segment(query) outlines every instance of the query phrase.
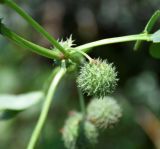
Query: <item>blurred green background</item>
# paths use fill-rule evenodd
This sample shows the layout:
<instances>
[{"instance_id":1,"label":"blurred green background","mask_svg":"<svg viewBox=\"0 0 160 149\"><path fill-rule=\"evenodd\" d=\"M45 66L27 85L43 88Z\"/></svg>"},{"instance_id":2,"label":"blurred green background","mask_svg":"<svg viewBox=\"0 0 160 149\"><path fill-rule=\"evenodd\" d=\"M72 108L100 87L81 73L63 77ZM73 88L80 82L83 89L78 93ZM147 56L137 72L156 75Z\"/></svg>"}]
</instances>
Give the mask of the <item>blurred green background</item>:
<instances>
[{"instance_id":1,"label":"blurred green background","mask_svg":"<svg viewBox=\"0 0 160 149\"><path fill-rule=\"evenodd\" d=\"M96 48L90 54L92 57L106 59L110 62L114 62L118 72L120 81L117 89L114 95L123 108L123 116L119 124L114 128L104 131L99 138L99 142L94 149L160 149L160 68L160 60L152 57L149 52L151 46L155 48L151 43L144 43L142 47L137 51L133 51L134 42L131 43L124 43L104 46ZM99 39L140 33L155 10L159 9L160 4L160 0L87 0L89 1L81 0L77 1L73 0L31 0L25 1L15 0L23 8L49 32L58 39L65 39L72 34L75 44L79 45ZM42 89L45 83L56 64L52 61L35 54L12 43L0 36L0 94L8 93L17 94ZM80 110L74 74L65 77L61 83L54 98L54 102L50 111L37 148L40 149L64 149L60 131L70 110ZM41 103L19 114L13 119L4 121L0 121L0 149L22 149L26 147L39 115L41 107ZM0 16L5 24L17 33L30 40L45 47L51 48L51 45L45 40L30 26L20 17L14 12L4 5L0 5ZM86 97L86 105L91 98ZM159 28L158 22L153 31ZM159 49L160 45L155 47Z\"/></svg>"}]
</instances>

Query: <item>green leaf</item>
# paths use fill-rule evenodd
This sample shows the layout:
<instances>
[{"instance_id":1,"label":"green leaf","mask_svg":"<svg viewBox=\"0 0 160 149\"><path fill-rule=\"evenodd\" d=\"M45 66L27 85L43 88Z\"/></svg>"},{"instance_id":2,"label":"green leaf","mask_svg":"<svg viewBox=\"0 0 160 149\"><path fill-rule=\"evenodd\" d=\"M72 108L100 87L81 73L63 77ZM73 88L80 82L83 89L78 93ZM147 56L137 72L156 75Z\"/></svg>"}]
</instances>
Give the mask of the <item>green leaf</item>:
<instances>
[{"instance_id":1,"label":"green leaf","mask_svg":"<svg viewBox=\"0 0 160 149\"><path fill-rule=\"evenodd\" d=\"M151 37L151 39L152 39L154 43L159 43L160 41L160 30L156 31Z\"/></svg>"},{"instance_id":2,"label":"green leaf","mask_svg":"<svg viewBox=\"0 0 160 149\"><path fill-rule=\"evenodd\" d=\"M41 101L44 96L44 93L40 91L35 91L37 92L32 92L24 94L17 95L7 94L0 95L0 120L7 120L14 117L20 112L35 105Z\"/></svg>"},{"instance_id":3,"label":"green leaf","mask_svg":"<svg viewBox=\"0 0 160 149\"><path fill-rule=\"evenodd\" d=\"M147 23L142 33L146 33L147 34L151 33L152 30L155 24L160 16L160 10L157 10L151 17ZM136 41L135 45L134 46L134 50L137 50L142 46L143 42L144 41L138 41L140 40Z\"/></svg>"},{"instance_id":4,"label":"green leaf","mask_svg":"<svg viewBox=\"0 0 160 149\"><path fill-rule=\"evenodd\" d=\"M13 95L9 94L0 95L0 111L7 110L19 111L24 110L36 104L44 97L44 93L40 91L35 91L37 92L32 92L24 94L17 95Z\"/></svg>"},{"instance_id":5,"label":"green leaf","mask_svg":"<svg viewBox=\"0 0 160 149\"><path fill-rule=\"evenodd\" d=\"M151 44L149 51L151 56L155 58L160 59L160 43L154 44L155 43Z\"/></svg>"},{"instance_id":6,"label":"green leaf","mask_svg":"<svg viewBox=\"0 0 160 149\"><path fill-rule=\"evenodd\" d=\"M155 24L160 16L160 10L157 10L151 17L145 27L144 32L150 33L152 30Z\"/></svg>"}]
</instances>

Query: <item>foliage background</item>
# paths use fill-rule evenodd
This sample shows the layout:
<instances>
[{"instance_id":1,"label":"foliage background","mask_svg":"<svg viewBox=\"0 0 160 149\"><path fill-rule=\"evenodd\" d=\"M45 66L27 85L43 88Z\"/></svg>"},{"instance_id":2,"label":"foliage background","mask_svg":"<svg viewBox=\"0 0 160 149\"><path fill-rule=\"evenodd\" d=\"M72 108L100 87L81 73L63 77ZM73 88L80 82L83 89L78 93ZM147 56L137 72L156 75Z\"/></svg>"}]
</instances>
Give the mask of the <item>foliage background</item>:
<instances>
[{"instance_id":1,"label":"foliage background","mask_svg":"<svg viewBox=\"0 0 160 149\"><path fill-rule=\"evenodd\" d=\"M118 125L114 128L103 132L95 149L99 148L118 149L148 149L155 148L154 143L155 140L151 139L153 134L147 134L143 127L137 123L137 118L145 122L146 111L150 111L157 121L160 116L160 88L159 84L160 78L159 60L152 57L149 53L150 43L144 44L139 51L133 51L134 42L131 43L124 43L104 46L96 48L89 54L93 57L99 57L106 59L110 62L114 62L119 74L120 79L118 89L114 95L121 104L123 108L123 117ZM17 0L16 2L20 5L54 36L59 39L69 37L71 33L77 45L100 39L105 38L134 34L141 32L151 15L159 8L160 0L90 0L86 1L82 0L77 1L71 0L35 0L23 1ZM17 94L41 89L45 83L56 63L23 49L12 43L0 36L0 93L12 93ZM70 110L80 110L75 81L75 75L65 77L59 87L56 95L38 146L39 149L49 149L53 148L60 149L64 149L60 131ZM0 149L21 149L25 147L36 123L42 105L38 105L27 110L21 113L16 117L10 120L4 121L0 121ZM0 9L0 16L7 25L22 36L39 44L46 47L50 47L49 43L40 36L21 18L14 12L1 4ZM153 121L149 128L152 130L156 129ZM86 104L91 99L86 97Z\"/></svg>"}]
</instances>

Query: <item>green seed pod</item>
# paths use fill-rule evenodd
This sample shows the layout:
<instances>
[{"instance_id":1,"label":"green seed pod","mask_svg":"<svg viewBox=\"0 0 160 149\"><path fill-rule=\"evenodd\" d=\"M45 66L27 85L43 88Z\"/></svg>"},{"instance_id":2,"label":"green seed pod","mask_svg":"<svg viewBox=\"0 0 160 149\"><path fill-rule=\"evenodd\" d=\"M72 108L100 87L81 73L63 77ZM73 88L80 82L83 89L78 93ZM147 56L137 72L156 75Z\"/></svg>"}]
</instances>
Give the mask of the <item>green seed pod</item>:
<instances>
[{"instance_id":1,"label":"green seed pod","mask_svg":"<svg viewBox=\"0 0 160 149\"><path fill-rule=\"evenodd\" d=\"M104 100L92 99L87 108L87 119L93 123L97 128L102 129L104 129L113 126L113 124L117 123L122 114L122 111L120 107L114 98L108 96L103 99Z\"/></svg>"},{"instance_id":2,"label":"green seed pod","mask_svg":"<svg viewBox=\"0 0 160 149\"><path fill-rule=\"evenodd\" d=\"M93 147L93 145L94 145L98 142L97 138L98 140L98 134L99 136L97 128L90 122L85 120L86 121L82 121L79 126L79 134L77 138L76 145L76 149L89 149Z\"/></svg>"},{"instance_id":3,"label":"green seed pod","mask_svg":"<svg viewBox=\"0 0 160 149\"><path fill-rule=\"evenodd\" d=\"M98 136L98 132L96 128L91 122L87 121L83 121L83 117L82 114L75 112L73 115L68 118L64 126L63 131L63 137L62 135L64 141L65 147L69 149L86 149L91 145L95 144L97 141Z\"/></svg>"},{"instance_id":4,"label":"green seed pod","mask_svg":"<svg viewBox=\"0 0 160 149\"><path fill-rule=\"evenodd\" d=\"M63 131L63 137L62 135L64 142L64 143L66 147L66 148L71 149L75 149L76 147L76 142L78 135L78 131L80 122L82 118L82 115L79 113L75 113L67 119L64 126Z\"/></svg>"},{"instance_id":5,"label":"green seed pod","mask_svg":"<svg viewBox=\"0 0 160 149\"><path fill-rule=\"evenodd\" d=\"M115 70L115 66L114 68L113 64L108 64L105 59L104 61L97 59L90 62L91 63L86 63L81 67L79 77L78 75L77 81L78 85L81 89L84 92L82 93L87 93L88 95L95 96L98 98L102 98L109 94L110 94L114 91L117 84L118 79L117 78L117 73Z\"/></svg>"},{"instance_id":6,"label":"green seed pod","mask_svg":"<svg viewBox=\"0 0 160 149\"><path fill-rule=\"evenodd\" d=\"M96 144L98 140L97 141L98 136L98 132L96 128L91 122L87 121L85 123L85 134L87 141L91 144Z\"/></svg>"}]
</instances>

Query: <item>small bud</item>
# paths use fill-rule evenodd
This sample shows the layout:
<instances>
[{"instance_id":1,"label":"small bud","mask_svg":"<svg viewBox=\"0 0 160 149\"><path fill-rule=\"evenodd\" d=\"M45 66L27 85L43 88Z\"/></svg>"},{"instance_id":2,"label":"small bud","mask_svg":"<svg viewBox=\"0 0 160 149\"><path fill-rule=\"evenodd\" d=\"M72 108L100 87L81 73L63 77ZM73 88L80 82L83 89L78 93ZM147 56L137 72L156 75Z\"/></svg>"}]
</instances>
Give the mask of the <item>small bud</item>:
<instances>
[{"instance_id":1,"label":"small bud","mask_svg":"<svg viewBox=\"0 0 160 149\"><path fill-rule=\"evenodd\" d=\"M87 93L88 95L95 96L98 98L102 98L109 94L110 94L114 91L117 84L118 79L117 78L117 73L115 70L115 66L114 68L113 64L108 64L105 60L103 61L99 59L97 59L90 62L91 63L86 63L81 67L80 74L77 79L78 86L82 89L83 93Z\"/></svg>"},{"instance_id":2,"label":"small bud","mask_svg":"<svg viewBox=\"0 0 160 149\"><path fill-rule=\"evenodd\" d=\"M74 41L71 34L70 37L65 40L61 39L62 40L58 40L59 44L67 51L70 56L69 59L70 57L69 63L72 63L73 65L73 61L75 64L75 62L82 63L84 61L84 57L79 53L75 51L73 47L77 44L74 44L75 39ZM65 58L65 54L64 56L56 47L55 47L51 48L51 49L57 52L60 52L62 55L63 60ZM78 66L74 65L75 66L72 65L68 70L70 71L75 70L76 67Z\"/></svg>"},{"instance_id":3,"label":"small bud","mask_svg":"<svg viewBox=\"0 0 160 149\"><path fill-rule=\"evenodd\" d=\"M71 48L75 45L74 42L73 38L72 40L72 35L70 35L70 37L65 40L61 39L63 40L58 40L59 44L66 50L70 49ZM53 48L52 50L59 50L57 48Z\"/></svg>"},{"instance_id":4,"label":"small bud","mask_svg":"<svg viewBox=\"0 0 160 149\"><path fill-rule=\"evenodd\" d=\"M69 117L66 122L64 126L62 135L64 142L66 148L71 149L86 149L86 145L87 147L96 143L97 142L98 134L96 127L90 122L88 121L83 121L83 117L82 114L78 113L75 113L75 114Z\"/></svg>"},{"instance_id":5,"label":"small bud","mask_svg":"<svg viewBox=\"0 0 160 149\"><path fill-rule=\"evenodd\" d=\"M104 129L110 127L114 124L118 122L120 117L121 117L122 113L120 106L118 104L114 98L108 96L103 99L104 100L92 99L87 108L87 119L93 123L96 127L100 129Z\"/></svg>"}]
</instances>

